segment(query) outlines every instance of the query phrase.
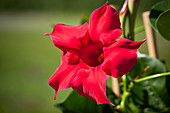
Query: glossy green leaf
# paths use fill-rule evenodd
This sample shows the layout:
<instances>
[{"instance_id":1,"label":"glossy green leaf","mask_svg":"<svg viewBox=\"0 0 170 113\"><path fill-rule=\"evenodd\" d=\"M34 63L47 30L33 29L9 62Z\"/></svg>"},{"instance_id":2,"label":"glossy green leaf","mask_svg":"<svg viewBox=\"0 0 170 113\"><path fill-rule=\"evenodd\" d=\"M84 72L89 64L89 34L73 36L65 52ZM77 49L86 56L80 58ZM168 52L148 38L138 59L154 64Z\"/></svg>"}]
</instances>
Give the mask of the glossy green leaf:
<instances>
[{"instance_id":1,"label":"glossy green leaf","mask_svg":"<svg viewBox=\"0 0 170 113\"><path fill-rule=\"evenodd\" d=\"M150 22L153 28L156 30L156 25L155 27L156 20L162 12L166 11L168 8L168 1L166 0L167 1L162 1L156 4L152 7L149 19L150 19Z\"/></svg>"},{"instance_id":2,"label":"glossy green leaf","mask_svg":"<svg viewBox=\"0 0 170 113\"><path fill-rule=\"evenodd\" d=\"M58 103L62 103L63 102L68 98L72 91L72 89L70 87L69 89L61 90L59 92L57 96L56 102Z\"/></svg>"},{"instance_id":3,"label":"glossy green leaf","mask_svg":"<svg viewBox=\"0 0 170 113\"><path fill-rule=\"evenodd\" d=\"M77 91L73 91L69 97L65 102L60 105L60 109L62 107L64 108L62 109L64 113L67 113L69 110L69 112L78 113L84 113L82 112L92 113L96 111L98 112L98 108L96 103L93 101L89 99L78 94Z\"/></svg>"},{"instance_id":4,"label":"glossy green leaf","mask_svg":"<svg viewBox=\"0 0 170 113\"><path fill-rule=\"evenodd\" d=\"M167 40L169 40L170 42L170 9L166 11L161 14L160 15L156 21L156 25L157 29L162 36L163 37Z\"/></svg>"},{"instance_id":5,"label":"glossy green leaf","mask_svg":"<svg viewBox=\"0 0 170 113\"><path fill-rule=\"evenodd\" d=\"M142 72L147 66L151 67L143 74L142 75L141 77L145 77L146 76L155 74L162 73L166 72L167 70L165 66L160 60L153 58L150 57L144 54L142 54L138 52L137 54L138 58L137 56L137 62L136 64L129 73L131 78L132 79L133 79L141 73L142 73Z\"/></svg>"},{"instance_id":6,"label":"glossy green leaf","mask_svg":"<svg viewBox=\"0 0 170 113\"><path fill-rule=\"evenodd\" d=\"M166 112L168 111L168 107L170 103L170 99L168 91L166 86L167 82L170 82L170 81L167 81L167 77L159 77L161 78L156 78L154 79L145 81L140 83L134 84L134 86L132 89L132 96L131 94L134 103L137 106L143 111L140 112L145 112L147 113L148 110L154 112ZM150 67L148 70L141 75L141 78L144 77L154 74L161 73L163 73L167 71L165 65L159 60L148 56L143 54L138 54L138 58L137 63L134 68L130 71L129 76L133 79L138 75L148 66Z\"/></svg>"},{"instance_id":7,"label":"glossy green leaf","mask_svg":"<svg viewBox=\"0 0 170 113\"><path fill-rule=\"evenodd\" d=\"M77 93L78 92L74 90L67 99L67 100L60 104L56 104L56 107L62 110L63 112L64 113L111 113L115 110L114 107L108 104L97 105L97 103L90 99L86 97L82 96ZM112 93L111 89L107 87L106 94L107 92L107 95L112 102L116 105L119 103L119 99L116 99L115 95Z\"/></svg>"}]
</instances>

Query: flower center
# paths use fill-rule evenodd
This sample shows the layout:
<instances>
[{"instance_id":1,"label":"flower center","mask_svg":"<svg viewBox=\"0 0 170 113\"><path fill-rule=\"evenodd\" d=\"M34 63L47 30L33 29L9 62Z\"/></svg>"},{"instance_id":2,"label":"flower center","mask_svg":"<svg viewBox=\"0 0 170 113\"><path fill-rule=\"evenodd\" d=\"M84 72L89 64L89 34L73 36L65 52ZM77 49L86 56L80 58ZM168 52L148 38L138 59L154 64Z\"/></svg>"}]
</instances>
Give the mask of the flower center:
<instances>
[{"instance_id":1,"label":"flower center","mask_svg":"<svg viewBox=\"0 0 170 113\"><path fill-rule=\"evenodd\" d=\"M95 67L101 64L104 60L104 56L101 43L95 42L91 42L93 43L90 43L86 45L81 47L81 48L78 52L81 59L88 65L92 67Z\"/></svg>"},{"instance_id":2,"label":"flower center","mask_svg":"<svg viewBox=\"0 0 170 113\"><path fill-rule=\"evenodd\" d=\"M104 60L104 53L101 53L98 58L98 62L101 64Z\"/></svg>"}]
</instances>

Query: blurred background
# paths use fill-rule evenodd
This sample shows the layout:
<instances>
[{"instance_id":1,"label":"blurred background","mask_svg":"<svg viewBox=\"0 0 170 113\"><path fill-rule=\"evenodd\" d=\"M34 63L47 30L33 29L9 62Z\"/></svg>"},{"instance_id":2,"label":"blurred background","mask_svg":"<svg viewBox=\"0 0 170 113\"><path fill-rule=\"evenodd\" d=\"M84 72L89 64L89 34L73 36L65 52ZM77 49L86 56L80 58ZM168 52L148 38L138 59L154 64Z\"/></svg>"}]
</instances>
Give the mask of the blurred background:
<instances>
[{"instance_id":1,"label":"blurred background","mask_svg":"<svg viewBox=\"0 0 170 113\"><path fill-rule=\"evenodd\" d=\"M99 7L103 5L107 0L1 0L0 3L0 113L30 113L34 112L39 113L60 113L61 111L54 107L54 104L61 102L63 96L67 96L67 93L61 92L56 102L53 100L54 94L54 90L48 85L47 81L49 77L53 74L55 70L58 66L60 62L60 57L61 51L54 46L49 36L44 36L44 33L51 33L54 25L60 23L71 25L80 25L80 19L86 14L90 14L94 10ZM165 61L169 70L170 68L170 62L169 58L170 54L168 48L170 48L170 43L164 39L155 31L156 36L159 56L159 58ZM137 14L136 27L143 25L141 14L142 12L150 10L152 5L162 0L141 0ZM110 4L118 5L119 10L125 0L108 0ZM136 40L141 40L145 38L145 32L141 32L136 35ZM140 47L140 52L147 54L147 42Z\"/></svg>"}]
</instances>

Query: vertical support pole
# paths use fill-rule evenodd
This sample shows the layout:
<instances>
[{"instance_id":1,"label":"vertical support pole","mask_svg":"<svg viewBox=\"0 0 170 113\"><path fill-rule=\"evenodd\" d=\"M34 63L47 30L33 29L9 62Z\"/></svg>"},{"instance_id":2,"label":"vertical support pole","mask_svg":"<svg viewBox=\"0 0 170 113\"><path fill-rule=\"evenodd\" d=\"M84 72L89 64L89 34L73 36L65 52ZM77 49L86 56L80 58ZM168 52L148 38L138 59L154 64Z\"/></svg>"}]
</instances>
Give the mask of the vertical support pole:
<instances>
[{"instance_id":1,"label":"vertical support pole","mask_svg":"<svg viewBox=\"0 0 170 113\"><path fill-rule=\"evenodd\" d=\"M157 48L156 44L156 40L154 34L153 28L151 26L149 19L150 11L146 11L148 12L145 12L142 14L143 18L143 20L145 28L145 33L146 35L148 48L149 56L154 58L158 58Z\"/></svg>"},{"instance_id":2,"label":"vertical support pole","mask_svg":"<svg viewBox=\"0 0 170 113\"><path fill-rule=\"evenodd\" d=\"M121 97L120 92L120 86L118 78L116 78L112 77L111 81L112 79L112 91L119 99Z\"/></svg>"}]
</instances>

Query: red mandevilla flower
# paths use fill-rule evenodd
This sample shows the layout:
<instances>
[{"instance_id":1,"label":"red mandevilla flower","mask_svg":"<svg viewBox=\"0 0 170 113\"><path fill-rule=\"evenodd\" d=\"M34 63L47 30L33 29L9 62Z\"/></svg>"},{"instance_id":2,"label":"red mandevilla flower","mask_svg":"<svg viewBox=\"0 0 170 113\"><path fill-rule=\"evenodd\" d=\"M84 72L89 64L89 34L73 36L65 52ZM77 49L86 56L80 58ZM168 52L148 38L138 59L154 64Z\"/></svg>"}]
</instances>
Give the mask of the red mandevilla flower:
<instances>
[{"instance_id":1,"label":"red mandevilla flower","mask_svg":"<svg viewBox=\"0 0 170 113\"><path fill-rule=\"evenodd\" d=\"M137 59L137 50L141 44L145 41L134 42L123 38L117 41L116 39L118 39L122 33L122 31L120 27L120 23L118 13L113 8L109 6L107 1L107 3L93 12L90 17L89 24L85 23L84 25L74 26L59 24L55 25L53 32L50 34L45 34L51 36L53 42L55 46L62 50L63 52L61 56L61 63L55 73L49 78L48 82L52 88L54 88L56 92L55 99L59 90L67 89L71 87L75 90L77 90L79 94L87 97L97 102L97 104L109 103L109 104L113 105L109 100L106 95L106 80L111 76L116 78L120 77L130 71L135 64Z\"/></svg>"}]
</instances>

